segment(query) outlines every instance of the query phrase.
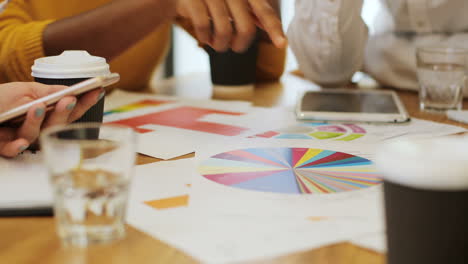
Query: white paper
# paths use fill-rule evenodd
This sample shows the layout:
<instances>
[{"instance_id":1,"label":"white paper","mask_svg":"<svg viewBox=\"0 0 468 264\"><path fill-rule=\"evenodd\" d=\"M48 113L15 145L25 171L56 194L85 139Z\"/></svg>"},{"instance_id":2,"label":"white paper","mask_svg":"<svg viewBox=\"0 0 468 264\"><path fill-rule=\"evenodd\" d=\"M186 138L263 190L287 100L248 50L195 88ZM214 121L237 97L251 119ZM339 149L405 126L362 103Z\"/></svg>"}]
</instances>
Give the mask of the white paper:
<instances>
[{"instance_id":1,"label":"white paper","mask_svg":"<svg viewBox=\"0 0 468 264\"><path fill-rule=\"evenodd\" d=\"M153 125L149 125L141 127L155 131L138 135L138 152L145 155L166 160L181 156L185 154L192 153L207 146L208 146L214 142L221 142L226 139L226 137L214 134L187 130L183 129L160 126Z\"/></svg>"},{"instance_id":2,"label":"white paper","mask_svg":"<svg viewBox=\"0 0 468 264\"><path fill-rule=\"evenodd\" d=\"M405 126L389 126L399 133L399 135L388 138L385 139L387 140L399 138L410 138L423 139L451 135L459 133L466 132L467 130L461 127L450 125L429 121L412 118L412 121Z\"/></svg>"},{"instance_id":3,"label":"white paper","mask_svg":"<svg viewBox=\"0 0 468 264\"><path fill-rule=\"evenodd\" d=\"M425 138L442 136L468 131L461 127L417 119L413 118L410 122L397 124L389 123L382 124L374 123L321 122L317 122L297 121L293 108L266 108L252 107L248 114L241 116L228 116L210 115L203 118L203 121L220 123L228 125L233 124L250 128L247 134L241 136L267 138L278 140L300 139L305 140L312 140L347 141L367 143L377 143L386 140L401 138Z\"/></svg>"},{"instance_id":4,"label":"white paper","mask_svg":"<svg viewBox=\"0 0 468 264\"><path fill-rule=\"evenodd\" d=\"M138 126L139 129L146 129L145 133L139 134L139 142L138 151L143 154L163 159L169 159L203 149L211 140L221 136L242 138L258 137L263 138L266 133L278 133L272 139L285 141L298 137L305 141L349 141L365 143L373 143L398 138L409 137L425 138L463 132L463 128L426 121L415 119L411 123L399 124L357 124L335 123L317 125L310 122L297 122L292 109L285 108L269 108L251 107L250 103L244 102L181 99L168 96L159 96L116 91L108 99L108 105L114 106L151 99L167 103L157 104L133 109L124 109L120 112L115 112L104 117L104 122L112 122L119 121L148 114L160 114L159 121ZM197 120L185 119L187 112L173 112L187 107L201 109L209 109L215 112L199 116ZM220 131L219 125L223 127Z\"/></svg>"},{"instance_id":5,"label":"white paper","mask_svg":"<svg viewBox=\"0 0 468 264\"><path fill-rule=\"evenodd\" d=\"M335 217L340 218L345 217L369 219L375 219L375 227L382 227L382 194L380 186L365 188L360 190L329 194L318 194L308 195L286 194L252 191L223 185L209 180L201 176L195 176L191 195L190 206L213 212L221 212L233 214L244 215L296 216L305 218L310 217ZM197 152L197 160L200 162L214 155L232 150L248 148L268 148L289 147L312 148L339 151L363 157L369 159L373 154L373 147L361 144L322 142L310 142L296 141L280 142L268 140L247 140L242 142L231 142L227 144L213 146L207 151Z\"/></svg>"},{"instance_id":6,"label":"white paper","mask_svg":"<svg viewBox=\"0 0 468 264\"><path fill-rule=\"evenodd\" d=\"M46 167L42 162L42 153L33 154L28 151L14 159L8 159L0 158L0 208L23 208L46 207L51 206L53 201L51 188L49 184L48 172Z\"/></svg>"},{"instance_id":7,"label":"white paper","mask_svg":"<svg viewBox=\"0 0 468 264\"><path fill-rule=\"evenodd\" d=\"M455 121L460 122L467 124L468 124L468 111L466 111L450 110L449 112L448 110L446 114L448 118Z\"/></svg>"},{"instance_id":8,"label":"white paper","mask_svg":"<svg viewBox=\"0 0 468 264\"><path fill-rule=\"evenodd\" d=\"M194 159L182 159L184 160L170 161L165 161L142 165L136 167L134 175L132 179L130 195L130 205L141 203L148 201L188 194L190 188L186 185L191 183L192 179L192 172L195 165Z\"/></svg>"},{"instance_id":9,"label":"white paper","mask_svg":"<svg viewBox=\"0 0 468 264\"><path fill-rule=\"evenodd\" d=\"M350 242L355 245L360 247L369 249L383 254L387 252L387 246L385 232L383 231L381 232L374 233L362 235L354 238L349 241Z\"/></svg>"},{"instance_id":10,"label":"white paper","mask_svg":"<svg viewBox=\"0 0 468 264\"><path fill-rule=\"evenodd\" d=\"M117 91L110 96L108 105L115 107L129 104L151 99L166 103L147 105L143 107L128 107L109 112L104 118L104 123L115 122L122 122L118 124L123 124L129 121L126 119L142 116L149 114L158 114L157 121L151 121L153 118L148 118L148 124L143 123L134 128L139 128L138 139L138 152L150 156L163 159L169 159L193 152L208 142L215 137L225 135L233 136L242 134L249 129L234 125L224 126L221 122L220 124L205 122L203 118L211 115L215 115L228 117L231 115L243 115L249 111L251 104L248 102L234 101L198 100L192 100L163 96L157 96L146 94L139 94ZM195 118L192 120L190 115L193 114Z\"/></svg>"},{"instance_id":11,"label":"white paper","mask_svg":"<svg viewBox=\"0 0 468 264\"><path fill-rule=\"evenodd\" d=\"M347 240L360 235L362 229L370 224L361 218L337 218L329 220L313 221L299 217L246 216L241 215L205 212L196 208L178 208L162 210L156 210L143 202L187 194L189 189L186 184L192 181L191 177L196 167L195 159L161 162L137 167L135 175L133 179L128 214L128 223L140 230L181 250L204 263L228 263L274 257L299 251L312 249Z\"/></svg>"},{"instance_id":12,"label":"white paper","mask_svg":"<svg viewBox=\"0 0 468 264\"><path fill-rule=\"evenodd\" d=\"M275 126L271 126L273 129L261 131L257 130L252 136L261 137L265 137L264 133L273 132L278 135L272 136L272 139L286 140L294 138L308 140L322 140L360 142L363 143L377 143L382 141L400 138L426 138L442 136L464 132L468 131L461 127L417 119L413 118L411 122L398 124L381 124L359 123L354 123L332 122L328 123L312 122L298 122L294 120L292 112L284 112L276 111L269 114L274 117L283 116L278 120L284 120L281 122L277 122ZM268 138L272 135L265 134ZM269 115L265 112L264 115Z\"/></svg>"},{"instance_id":13,"label":"white paper","mask_svg":"<svg viewBox=\"0 0 468 264\"><path fill-rule=\"evenodd\" d=\"M152 100L167 101L171 102L175 104L189 106L206 108L222 110L229 111L238 111L243 112L248 111L251 106L251 102L243 101L234 101L212 100L195 99L175 97L175 96L160 95L145 93L141 93L129 92L120 90L116 90L106 97L104 111L109 111L114 109L120 107L140 101L145 100Z\"/></svg>"},{"instance_id":14,"label":"white paper","mask_svg":"<svg viewBox=\"0 0 468 264\"><path fill-rule=\"evenodd\" d=\"M313 222L302 219L259 217L247 217L227 215L209 215L189 213L190 209L180 209L171 211L167 213L160 213L142 205L133 208L133 212L137 211L139 216L129 217L129 223L138 229L181 250L204 263L228 263L257 260L285 255L300 251L313 249L348 240L361 233L360 228L356 228L356 225L365 225L365 222L357 221L346 221L336 220L317 222Z\"/></svg>"}]
</instances>

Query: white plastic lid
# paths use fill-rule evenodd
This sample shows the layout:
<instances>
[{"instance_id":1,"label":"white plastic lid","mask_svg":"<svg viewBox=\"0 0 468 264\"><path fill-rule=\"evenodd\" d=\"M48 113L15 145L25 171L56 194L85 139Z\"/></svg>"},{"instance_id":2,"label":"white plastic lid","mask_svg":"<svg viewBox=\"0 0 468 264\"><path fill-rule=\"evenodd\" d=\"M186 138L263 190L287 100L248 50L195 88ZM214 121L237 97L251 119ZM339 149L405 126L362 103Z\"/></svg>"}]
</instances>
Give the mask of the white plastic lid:
<instances>
[{"instance_id":1,"label":"white plastic lid","mask_svg":"<svg viewBox=\"0 0 468 264\"><path fill-rule=\"evenodd\" d=\"M61 55L41 58L36 60L32 68L32 76L37 78L60 79L87 78L110 74L110 69L105 58L93 56L86 51L75 50L77 51L64 51Z\"/></svg>"},{"instance_id":2,"label":"white plastic lid","mask_svg":"<svg viewBox=\"0 0 468 264\"><path fill-rule=\"evenodd\" d=\"M390 182L402 185L420 189L447 191L468 190L468 137L451 137L447 138L439 138L427 140L398 140L384 145L378 150L375 161L378 170L384 175L384 179Z\"/></svg>"}]
</instances>

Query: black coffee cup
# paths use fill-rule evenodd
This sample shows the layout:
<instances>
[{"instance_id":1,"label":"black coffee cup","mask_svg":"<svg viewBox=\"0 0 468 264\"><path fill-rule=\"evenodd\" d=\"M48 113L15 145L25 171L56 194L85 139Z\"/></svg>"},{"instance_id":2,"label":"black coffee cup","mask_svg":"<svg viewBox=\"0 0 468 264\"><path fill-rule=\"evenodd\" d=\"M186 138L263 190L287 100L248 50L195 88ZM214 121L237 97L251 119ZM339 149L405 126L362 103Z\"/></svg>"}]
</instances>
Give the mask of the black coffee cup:
<instances>
[{"instance_id":1,"label":"black coffee cup","mask_svg":"<svg viewBox=\"0 0 468 264\"><path fill-rule=\"evenodd\" d=\"M384 176L384 193L388 250L387 257L387 264L412 264L416 263L433 264L449 263L454 264L468 263L468 144L466 139L448 138L417 142L408 140L395 142L382 148L376 158L378 168Z\"/></svg>"},{"instance_id":2,"label":"black coffee cup","mask_svg":"<svg viewBox=\"0 0 468 264\"><path fill-rule=\"evenodd\" d=\"M224 52L218 52L210 47L206 47L210 59L211 77L213 88L213 98L220 99L247 99L252 98L256 79L256 68L258 53L258 40L255 38L249 48L244 53L237 53L231 50Z\"/></svg>"},{"instance_id":3,"label":"black coffee cup","mask_svg":"<svg viewBox=\"0 0 468 264\"><path fill-rule=\"evenodd\" d=\"M41 58L36 60L32 68L32 75L35 79L36 82L51 85L61 85L70 86L93 77L110 74L110 69L105 59L100 57L92 56L87 51L64 51L61 55ZM74 122L95 122L102 123L103 119L104 101L103 97L78 120Z\"/></svg>"}]
</instances>

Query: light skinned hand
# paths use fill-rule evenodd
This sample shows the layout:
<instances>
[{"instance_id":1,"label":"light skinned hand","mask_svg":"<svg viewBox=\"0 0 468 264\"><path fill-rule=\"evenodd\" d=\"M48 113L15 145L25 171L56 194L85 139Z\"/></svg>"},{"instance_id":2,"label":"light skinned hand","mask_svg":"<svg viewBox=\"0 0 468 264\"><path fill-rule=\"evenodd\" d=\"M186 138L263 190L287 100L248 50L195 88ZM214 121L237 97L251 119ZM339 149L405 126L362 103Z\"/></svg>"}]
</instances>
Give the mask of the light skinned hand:
<instances>
[{"instance_id":1,"label":"light skinned hand","mask_svg":"<svg viewBox=\"0 0 468 264\"><path fill-rule=\"evenodd\" d=\"M41 130L51 126L71 123L79 118L104 95L103 89L96 89L81 96L79 100L73 96L67 96L58 101L51 111L46 113L46 104L39 104L35 105L28 110L25 120L17 126L6 124L0 124L0 156L9 157L14 157L26 149L37 140ZM50 85L46 85L38 83L25 83L15 82L0 85L0 113L35 100L66 88L66 86Z\"/></svg>"},{"instance_id":2,"label":"light skinned hand","mask_svg":"<svg viewBox=\"0 0 468 264\"><path fill-rule=\"evenodd\" d=\"M256 34L256 27L258 26L266 32L276 47L281 48L285 47L287 43L285 35L282 28L282 24L278 14L270 2L272 0L179 0L177 10L179 16L190 19L195 29L197 39L202 43L210 46L218 52L222 52L226 51L230 48L236 52L244 52L250 45Z\"/></svg>"}]
</instances>

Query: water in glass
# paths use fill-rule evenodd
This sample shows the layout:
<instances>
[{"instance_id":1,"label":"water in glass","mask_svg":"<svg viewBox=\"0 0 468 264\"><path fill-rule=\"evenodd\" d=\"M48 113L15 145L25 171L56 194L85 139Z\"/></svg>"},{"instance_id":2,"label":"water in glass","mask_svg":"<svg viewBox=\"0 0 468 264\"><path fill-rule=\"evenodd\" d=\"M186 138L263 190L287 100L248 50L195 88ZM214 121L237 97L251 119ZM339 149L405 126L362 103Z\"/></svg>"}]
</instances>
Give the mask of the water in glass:
<instances>
[{"instance_id":1,"label":"water in glass","mask_svg":"<svg viewBox=\"0 0 468 264\"><path fill-rule=\"evenodd\" d=\"M442 111L451 110L456 110L461 109L463 92L465 85L465 68L466 67L454 64L427 64L418 68L418 77L420 85L420 104L421 109L426 110Z\"/></svg>"},{"instance_id":2,"label":"water in glass","mask_svg":"<svg viewBox=\"0 0 468 264\"><path fill-rule=\"evenodd\" d=\"M58 232L66 244L81 245L85 246L94 242L110 241L124 236L125 231L123 223L128 193L128 182L120 175L102 170L94 170L76 169L60 175L52 175L51 179L53 183L56 203L55 204L55 212L58 223Z\"/></svg>"}]
</instances>

